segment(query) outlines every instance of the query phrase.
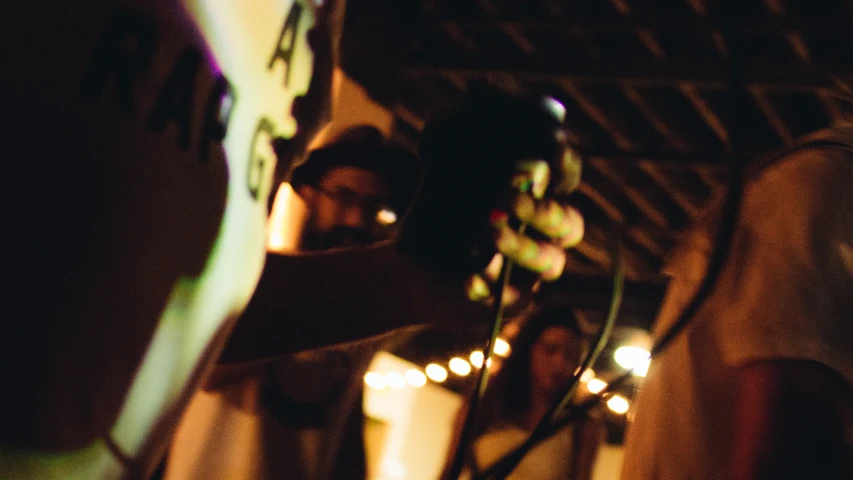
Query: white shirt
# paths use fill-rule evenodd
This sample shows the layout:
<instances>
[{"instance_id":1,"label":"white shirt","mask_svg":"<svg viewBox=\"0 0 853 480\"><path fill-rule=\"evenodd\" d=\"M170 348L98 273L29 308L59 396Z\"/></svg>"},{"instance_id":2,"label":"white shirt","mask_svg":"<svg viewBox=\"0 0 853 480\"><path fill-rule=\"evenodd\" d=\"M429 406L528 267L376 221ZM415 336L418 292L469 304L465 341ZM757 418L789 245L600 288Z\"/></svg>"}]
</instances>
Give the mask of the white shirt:
<instances>
[{"instance_id":1,"label":"white shirt","mask_svg":"<svg viewBox=\"0 0 853 480\"><path fill-rule=\"evenodd\" d=\"M733 436L736 377L736 368L752 361L771 359L803 359L824 363L853 387L853 175L853 153L836 147L798 150L770 165L745 189L741 216L729 259L714 292L681 335L653 361L639 396L634 424L629 427L622 479L700 480L725 478ZM704 275L712 249L711 232L716 232L714 217L705 217L678 248L667 269L672 279L654 331L656 335L666 332L693 296ZM829 136L853 144L852 131L831 132Z\"/></svg>"}]
</instances>

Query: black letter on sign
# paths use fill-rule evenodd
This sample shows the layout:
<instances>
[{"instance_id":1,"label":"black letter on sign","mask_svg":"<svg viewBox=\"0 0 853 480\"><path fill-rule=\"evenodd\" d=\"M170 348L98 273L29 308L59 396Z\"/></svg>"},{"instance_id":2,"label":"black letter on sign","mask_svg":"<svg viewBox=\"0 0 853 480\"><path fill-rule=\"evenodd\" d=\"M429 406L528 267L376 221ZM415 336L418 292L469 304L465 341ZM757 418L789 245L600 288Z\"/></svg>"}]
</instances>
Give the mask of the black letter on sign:
<instances>
[{"instance_id":1,"label":"black letter on sign","mask_svg":"<svg viewBox=\"0 0 853 480\"><path fill-rule=\"evenodd\" d=\"M199 51L192 47L187 47L176 62L158 95L155 105L148 122L150 129L155 132L162 132L168 120L176 121L179 131L179 143L186 151L190 147L190 131L193 97L197 74L201 58Z\"/></svg>"},{"instance_id":2,"label":"black letter on sign","mask_svg":"<svg viewBox=\"0 0 853 480\"><path fill-rule=\"evenodd\" d=\"M157 33L156 25L152 20L123 8L118 8L114 13L95 50L92 62L84 76L82 84L83 95L93 102L100 97L111 74L115 75L116 94L119 112L131 118L137 112L133 100L133 84L139 75L147 69L152 59L156 47Z\"/></svg>"},{"instance_id":3,"label":"black letter on sign","mask_svg":"<svg viewBox=\"0 0 853 480\"><path fill-rule=\"evenodd\" d=\"M291 70L290 65L291 59L296 47L297 33L303 7L298 1L294 1L283 26L275 49L269 62L268 69L272 69L277 59L281 59L284 63L285 73L285 79L284 83L285 87L289 87L290 74Z\"/></svg>"},{"instance_id":4,"label":"black letter on sign","mask_svg":"<svg viewBox=\"0 0 853 480\"><path fill-rule=\"evenodd\" d=\"M263 148L259 153L258 148L263 135L266 134L265 142L267 146L268 153L272 155L272 140L274 132L274 125L269 119L262 117L257 126L250 148L247 177L247 185L252 198L257 201L258 197L264 178L264 172L267 162L263 155Z\"/></svg>"},{"instance_id":5,"label":"black letter on sign","mask_svg":"<svg viewBox=\"0 0 853 480\"><path fill-rule=\"evenodd\" d=\"M225 138L228 125L235 101L235 96L231 86L226 77L219 74L216 79L204 113L202 132L199 141L198 159L204 163L208 161L210 142L220 142Z\"/></svg>"}]
</instances>

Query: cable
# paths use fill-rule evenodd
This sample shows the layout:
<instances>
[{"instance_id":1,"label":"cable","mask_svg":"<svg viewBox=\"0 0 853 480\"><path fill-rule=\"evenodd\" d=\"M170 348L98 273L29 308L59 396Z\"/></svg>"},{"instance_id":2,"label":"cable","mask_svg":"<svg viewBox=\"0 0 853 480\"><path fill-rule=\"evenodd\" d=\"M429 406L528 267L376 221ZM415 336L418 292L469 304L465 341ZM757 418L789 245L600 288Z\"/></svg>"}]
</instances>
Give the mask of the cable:
<instances>
[{"instance_id":1,"label":"cable","mask_svg":"<svg viewBox=\"0 0 853 480\"><path fill-rule=\"evenodd\" d=\"M468 452L468 446L474 425L475 415L486 388L490 369L491 359L496 341L502 327L504 306L503 298L504 292L510 285L510 279L514 262L506 257L501 269L499 287L494 299L492 330L484 352L483 362L477 380L475 387L472 392L459 441L451 464L449 479L456 479L460 477ZM527 224L522 224L518 230L518 234L524 234Z\"/></svg>"},{"instance_id":2,"label":"cable","mask_svg":"<svg viewBox=\"0 0 853 480\"><path fill-rule=\"evenodd\" d=\"M618 234L612 236L609 249L612 264L613 284L613 290L607 316L599 332L594 345L573 376L569 383L558 396L558 400L536 426L531 434L523 444L485 471L475 477L475 479L488 478L502 478L511 473L527 452L550 432L550 426L568 406L576 390L583 373L593 365L608 342L620 309L624 288L624 271L621 254L621 240Z\"/></svg>"}]
</instances>

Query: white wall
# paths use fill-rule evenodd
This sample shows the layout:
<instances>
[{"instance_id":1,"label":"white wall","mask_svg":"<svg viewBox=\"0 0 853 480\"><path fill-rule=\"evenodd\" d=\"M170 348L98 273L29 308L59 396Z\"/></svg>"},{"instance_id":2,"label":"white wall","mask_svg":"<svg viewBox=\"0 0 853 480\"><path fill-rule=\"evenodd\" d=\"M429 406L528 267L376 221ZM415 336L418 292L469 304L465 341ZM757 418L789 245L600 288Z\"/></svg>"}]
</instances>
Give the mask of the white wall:
<instances>
[{"instance_id":1,"label":"white wall","mask_svg":"<svg viewBox=\"0 0 853 480\"><path fill-rule=\"evenodd\" d=\"M461 401L458 395L432 382L418 389L409 385L398 390L387 387L380 389L366 388L364 404L366 416L374 421L368 421L366 429L369 479L374 480L433 480L437 478L443 466L451 436L452 426ZM396 372L404 375L408 369L419 367L386 352L379 352L368 370L379 373Z\"/></svg>"}]
</instances>

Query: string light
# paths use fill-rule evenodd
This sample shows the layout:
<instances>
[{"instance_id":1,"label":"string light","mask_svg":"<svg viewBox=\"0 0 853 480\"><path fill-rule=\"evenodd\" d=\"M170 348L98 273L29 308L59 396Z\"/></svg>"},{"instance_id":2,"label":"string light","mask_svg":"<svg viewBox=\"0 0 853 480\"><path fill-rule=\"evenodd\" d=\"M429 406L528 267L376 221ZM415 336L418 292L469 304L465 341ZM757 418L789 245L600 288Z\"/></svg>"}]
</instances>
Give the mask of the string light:
<instances>
[{"instance_id":1,"label":"string light","mask_svg":"<svg viewBox=\"0 0 853 480\"><path fill-rule=\"evenodd\" d=\"M505 340L501 338L497 338L493 350L494 354L503 357L507 357L511 352L511 348L509 344Z\"/></svg>"},{"instance_id":2,"label":"string light","mask_svg":"<svg viewBox=\"0 0 853 480\"><path fill-rule=\"evenodd\" d=\"M590 393L597 394L603 390L607 387L607 383L597 378L593 378L587 382L587 388Z\"/></svg>"},{"instance_id":3,"label":"string light","mask_svg":"<svg viewBox=\"0 0 853 480\"><path fill-rule=\"evenodd\" d=\"M368 372L364 375L364 381L367 386L374 389L383 389L386 385L385 377L381 374L372 371Z\"/></svg>"},{"instance_id":4,"label":"string light","mask_svg":"<svg viewBox=\"0 0 853 480\"><path fill-rule=\"evenodd\" d=\"M433 363L427 365L425 369L426 376L431 380L437 383L443 383L447 378L448 374L446 369L440 365Z\"/></svg>"},{"instance_id":5,"label":"string light","mask_svg":"<svg viewBox=\"0 0 853 480\"><path fill-rule=\"evenodd\" d=\"M426 383L427 379L426 375L422 372L418 370L414 369L409 369L405 375L406 380L408 384L414 387L419 388L423 387Z\"/></svg>"},{"instance_id":6,"label":"string light","mask_svg":"<svg viewBox=\"0 0 853 480\"><path fill-rule=\"evenodd\" d=\"M645 377L647 373L650 363L650 354L648 350L642 348L630 346L621 346L614 351L614 359L618 365L626 369L633 369L633 375L638 376Z\"/></svg>"},{"instance_id":7,"label":"string light","mask_svg":"<svg viewBox=\"0 0 853 480\"><path fill-rule=\"evenodd\" d=\"M452 372L460 376L467 376L471 371L471 364L461 358L457 357L452 357L449 362L449 367Z\"/></svg>"},{"instance_id":8,"label":"string light","mask_svg":"<svg viewBox=\"0 0 853 480\"><path fill-rule=\"evenodd\" d=\"M385 381L388 386L393 389L400 389L404 388L407 382L405 378L400 374L396 372L388 372L385 376Z\"/></svg>"},{"instance_id":9,"label":"string light","mask_svg":"<svg viewBox=\"0 0 853 480\"><path fill-rule=\"evenodd\" d=\"M607 405L610 410L618 414L624 414L629 411L630 405L628 401L625 397L620 395L615 395L607 401Z\"/></svg>"},{"instance_id":10,"label":"string light","mask_svg":"<svg viewBox=\"0 0 853 480\"><path fill-rule=\"evenodd\" d=\"M479 350L474 350L476 351L472 351L469 357L469 360L472 365L477 368L481 368L483 364L484 356L483 352Z\"/></svg>"}]
</instances>

